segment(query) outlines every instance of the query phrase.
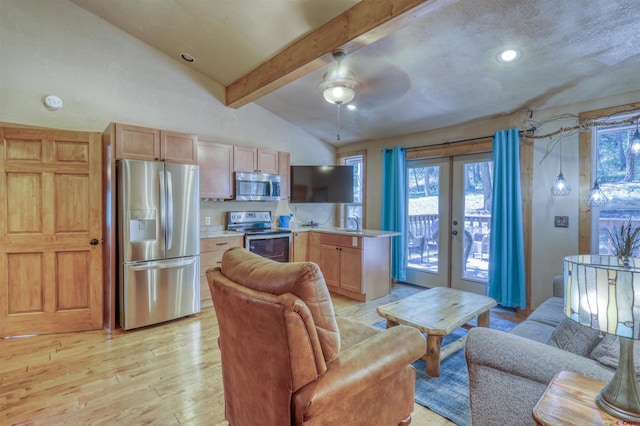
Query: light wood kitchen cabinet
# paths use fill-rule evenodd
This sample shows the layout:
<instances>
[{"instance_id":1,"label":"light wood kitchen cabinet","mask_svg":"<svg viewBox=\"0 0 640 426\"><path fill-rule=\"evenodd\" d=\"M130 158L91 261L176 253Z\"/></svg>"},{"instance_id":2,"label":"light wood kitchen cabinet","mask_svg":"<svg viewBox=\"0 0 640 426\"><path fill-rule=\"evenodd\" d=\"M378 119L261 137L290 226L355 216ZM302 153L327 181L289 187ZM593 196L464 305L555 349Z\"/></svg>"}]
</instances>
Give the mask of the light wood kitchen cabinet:
<instances>
[{"instance_id":1,"label":"light wood kitchen cabinet","mask_svg":"<svg viewBox=\"0 0 640 426\"><path fill-rule=\"evenodd\" d=\"M390 238L384 238L353 236L326 233L310 232L308 246L309 260L318 264L322 272L329 290L336 293L362 301L367 301L389 294L391 289L390 270Z\"/></svg>"},{"instance_id":2,"label":"light wood kitchen cabinet","mask_svg":"<svg viewBox=\"0 0 640 426\"><path fill-rule=\"evenodd\" d=\"M286 152L278 152L278 166L279 174L281 178L281 193L280 197L282 200L286 200L290 198L290 153Z\"/></svg>"},{"instance_id":3,"label":"light wood kitchen cabinet","mask_svg":"<svg viewBox=\"0 0 640 426\"><path fill-rule=\"evenodd\" d=\"M234 166L233 170L236 172L250 172L257 171L265 173L271 173L278 174L278 152L276 151L238 146L234 146Z\"/></svg>"},{"instance_id":4,"label":"light wood kitchen cabinet","mask_svg":"<svg viewBox=\"0 0 640 426\"><path fill-rule=\"evenodd\" d=\"M205 238L200 240L200 276L201 302L206 301L212 302L211 295L206 277L206 271L211 268L218 267L221 265L222 256L227 249L234 247L243 247L243 236L223 236L225 237Z\"/></svg>"},{"instance_id":5,"label":"light wood kitchen cabinet","mask_svg":"<svg viewBox=\"0 0 640 426\"><path fill-rule=\"evenodd\" d=\"M257 149L257 170L261 172L278 174L279 172L278 162L279 156L278 151L267 150L263 149Z\"/></svg>"},{"instance_id":6,"label":"light wood kitchen cabinet","mask_svg":"<svg viewBox=\"0 0 640 426\"><path fill-rule=\"evenodd\" d=\"M105 133L115 137L115 158L152 161L166 161L170 162L197 165L197 136L189 134L129 125L118 123L111 123L110 128Z\"/></svg>"},{"instance_id":7,"label":"light wood kitchen cabinet","mask_svg":"<svg viewBox=\"0 0 640 426\"><path fill-rule=\"evenodd\" d=\"M308 243L308 232L294 232L292 236L293 256L292 255L293 262L304 262L308 260L308 249L307 251Z\"/></svg>"},{"instance_id":8,"label":"light wood kitchen cabinet","mask_svg":"<svg viewBox=\"0 0 640 426\"><path fill-rule=\"evenodd\" d=\"M212 142L202 141L198 141L198 159L200 167L199 171L200 189L200 198L223 199L231 199L233 196L233 169L234 147L231 145L220 144Z\"/></svg>"},{"instance_id":9,"label":"light wood kitchen cabinet","mask_svg":"<svg viewBox=\"0 0 640 426\"><path fill-rule=\"evenodd\" d=\"M161 144L160 151L160 157L162 161L185 164L198 164L198 137L195 135L175 132L171 131L161 130L160 135Z\"/></svg>"},{"instance_id":10,"label":"light wood kitchen cabinet","mask_svg":"<svg viewBox=\"0 0 640 426\"><path fill-rule=\"evenodd\" d=\"M154 161L160 159L160 130L141 127L117 123L113 123L109 126L112 128L111 135L115 137L115 159L150 160Z\"/></svg>"}]
</instances>

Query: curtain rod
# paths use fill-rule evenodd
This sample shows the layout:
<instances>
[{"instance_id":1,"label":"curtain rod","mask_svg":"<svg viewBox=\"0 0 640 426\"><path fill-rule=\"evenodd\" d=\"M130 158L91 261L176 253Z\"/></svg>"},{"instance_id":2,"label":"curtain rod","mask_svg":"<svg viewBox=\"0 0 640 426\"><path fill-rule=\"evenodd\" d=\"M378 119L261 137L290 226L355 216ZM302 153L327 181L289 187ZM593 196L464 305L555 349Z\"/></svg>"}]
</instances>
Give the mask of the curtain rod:
<instances>
[{"instance_id":1,"label":"curtain rod","mask_svg":"<svg viewBox=\"0 0 640 426\"><path fill-rule=\"evenodd\" d=\"M487 139L489 138L493 138L493 134L488 136L484 136L454 141L449 141L436 144L411 147L403 147L400 149L406 150L410 150L435 147L450 145L460 143L469 142ZM519 135L522 136L526 132L522 130L518 130ZM527 132L531 131L535 131L535 128L528 130ZM380 148L381 151L385 149L391 149L389 148Z\"/></svg>"}]
</instances>

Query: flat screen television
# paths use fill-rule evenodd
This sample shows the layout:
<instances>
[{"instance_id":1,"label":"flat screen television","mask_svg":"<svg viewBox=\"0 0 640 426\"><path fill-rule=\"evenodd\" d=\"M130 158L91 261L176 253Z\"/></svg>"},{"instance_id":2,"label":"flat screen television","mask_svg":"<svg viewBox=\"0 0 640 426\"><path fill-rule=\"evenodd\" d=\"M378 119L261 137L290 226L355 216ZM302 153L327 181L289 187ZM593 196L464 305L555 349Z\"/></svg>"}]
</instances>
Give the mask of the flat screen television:
<instances>
[{"instance_id":1,"label":"flat screen television","mask_svg":"<svg viewBox=\"0 0 640 426\"><path fill-rule=\"evenodd\" d=\"M290 172L291 186L290 203L353 203L354 195L353 183L354 175L353 166L339 165L333 166L298 166L292 165Z\"/></svg>"}]
</instances>

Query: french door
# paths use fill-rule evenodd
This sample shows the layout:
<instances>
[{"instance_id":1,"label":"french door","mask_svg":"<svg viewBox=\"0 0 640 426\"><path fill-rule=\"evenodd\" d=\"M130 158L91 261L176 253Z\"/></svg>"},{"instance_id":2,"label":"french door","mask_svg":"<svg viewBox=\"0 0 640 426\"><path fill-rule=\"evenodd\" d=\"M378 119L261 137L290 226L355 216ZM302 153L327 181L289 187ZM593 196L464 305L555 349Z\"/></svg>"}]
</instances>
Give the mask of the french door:
<instances>
[{"instance_id":1,"label":"french door","mask_svg":"<svg viewBox=\"0 0 640 426\"><path fill-rule=\"evenodd\" d=\"M407 162L407 242L407 282L426 287L449 287L486 295L488 278L491 206L493 171L491 153L474 154L413 160Z\"/></svg>"}]
</instances>

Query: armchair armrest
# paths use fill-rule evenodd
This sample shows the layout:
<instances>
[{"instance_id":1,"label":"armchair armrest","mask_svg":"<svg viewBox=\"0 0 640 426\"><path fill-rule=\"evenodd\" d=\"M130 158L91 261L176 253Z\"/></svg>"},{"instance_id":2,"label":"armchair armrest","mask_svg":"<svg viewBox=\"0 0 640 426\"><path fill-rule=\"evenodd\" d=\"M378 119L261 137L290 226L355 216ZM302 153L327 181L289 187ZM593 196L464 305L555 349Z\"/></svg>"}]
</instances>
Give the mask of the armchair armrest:
<instances>
[{"instance_id":1,"label":"armchair armrest","mask_svg":"<svg viewBox=\"0 0 640 426\"><path fill-rule=\"evenodd\" d=\"M326 407L330 407L333 401L344 399L360 392L391 375L406 367L426 353L426 339L418 330L403 326L397 326L373 335L360 343L340 352L337 359L329 365L327 371L315 381L305 386L294 394L296 411L301 410L308 410L313 406L313 411L320 412ZM301 418L302 413L296 412L296 418Z\"/></svg>"}]
</instances>

